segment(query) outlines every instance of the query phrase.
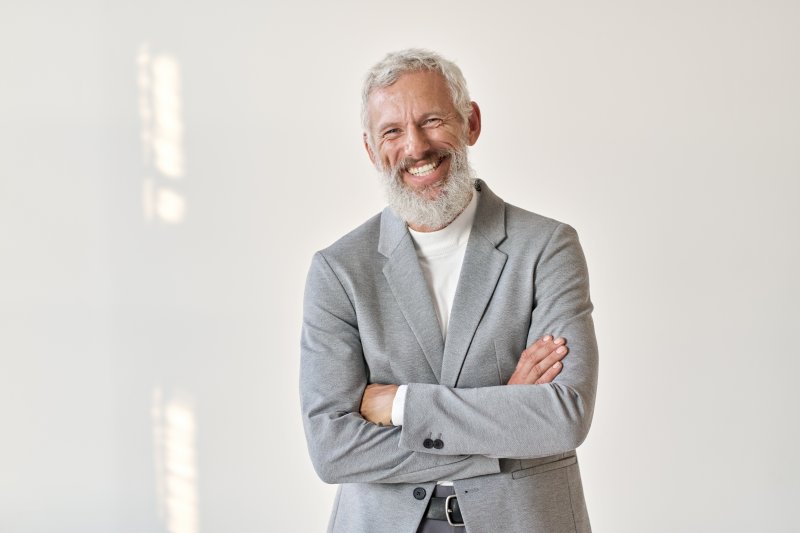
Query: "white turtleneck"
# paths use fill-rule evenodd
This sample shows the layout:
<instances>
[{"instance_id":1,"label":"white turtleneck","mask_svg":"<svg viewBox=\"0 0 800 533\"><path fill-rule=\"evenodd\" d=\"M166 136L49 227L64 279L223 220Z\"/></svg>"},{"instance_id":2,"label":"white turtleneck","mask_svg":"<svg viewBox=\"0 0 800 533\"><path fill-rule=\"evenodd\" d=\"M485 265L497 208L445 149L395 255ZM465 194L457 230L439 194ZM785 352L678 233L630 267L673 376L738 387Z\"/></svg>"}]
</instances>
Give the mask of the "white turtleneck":
<instances>
[{"instance_id":1,"label":"white turtleneck","mask_svg":"<svg viewBox=\"0 0 800 533\"><path fill-rule=\"evenodd\" d=\"M409 228L415 247L420 265L433 301L443 338L446 338L450 315L466 249L478 204L478 191L473 191L472 199L462 213L447 226L439 230L431 232L419 232ZM393 402L391 417L393 425L402 425L407 385L399 385Z\"/></svg>"}]
</instances>

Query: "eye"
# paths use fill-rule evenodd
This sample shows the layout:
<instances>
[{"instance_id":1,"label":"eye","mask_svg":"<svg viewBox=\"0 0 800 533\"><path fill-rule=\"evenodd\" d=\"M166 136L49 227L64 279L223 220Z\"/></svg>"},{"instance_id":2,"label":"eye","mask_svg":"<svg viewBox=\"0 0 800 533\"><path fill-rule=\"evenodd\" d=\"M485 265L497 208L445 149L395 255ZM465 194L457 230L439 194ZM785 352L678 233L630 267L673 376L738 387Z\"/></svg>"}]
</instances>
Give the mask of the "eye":
<instances>
[{"instance_id":1,"label":"eye","mask_svg":"<svg viewBox=\"0 0 800 533\"><path fill-rule=\"evenodd\" d=\"M441 119L437 117L432 117L427 119L423 122L424 127L425 126L434 126L434 127L439 125L442 123L442 119Z\"/></svg>"},{"instance_id":2,"label":"eye","mask_svg":"<svg viewBox=\"0 0 800 533\"><path fill-rule=\"evenodd\" d=\"M392 128L387 130L382 133L382 138L387 139L393 139L397 137L400 133L400 129L398 128Z\"/></svg>"}]
</instances>

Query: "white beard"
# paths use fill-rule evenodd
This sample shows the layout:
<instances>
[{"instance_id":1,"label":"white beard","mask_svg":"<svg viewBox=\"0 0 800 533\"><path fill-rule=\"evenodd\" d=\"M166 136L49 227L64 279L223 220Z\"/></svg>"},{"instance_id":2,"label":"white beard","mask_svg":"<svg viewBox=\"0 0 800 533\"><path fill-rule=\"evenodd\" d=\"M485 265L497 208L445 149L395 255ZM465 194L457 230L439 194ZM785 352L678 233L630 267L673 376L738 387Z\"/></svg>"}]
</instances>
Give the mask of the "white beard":
<instances>
[{"instance_id":1,"label":"white beard","mask_svg":"<svg viewBox=\"0 0 800 533\"><path fill-rule=\"evenodd\" d=\"M388 169L378 167L388 204L399 217L411 225L425 227L436 231L451 223L464 209L471 200L474 186L475 174L468 161L466 146L456 151L446 152L450 157L450 168L443 184L436 184L421 190L415 190L404 184L402 176L402 165ZM439 194L433 200L426 196L427 190L433 187L439 188Z\"/></svg>"}]
</instances>

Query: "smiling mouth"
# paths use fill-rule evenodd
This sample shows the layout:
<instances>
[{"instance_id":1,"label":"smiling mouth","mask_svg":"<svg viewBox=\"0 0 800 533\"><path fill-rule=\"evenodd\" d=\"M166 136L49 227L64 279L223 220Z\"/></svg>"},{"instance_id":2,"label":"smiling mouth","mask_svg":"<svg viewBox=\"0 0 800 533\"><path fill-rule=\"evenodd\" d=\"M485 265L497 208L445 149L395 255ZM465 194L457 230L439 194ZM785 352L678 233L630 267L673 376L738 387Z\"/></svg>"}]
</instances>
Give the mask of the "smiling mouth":
<instances>
[{"instance_id":1,"label":"smiling mouth","mask_svg":"<svg viewBox=\"0 0 800 533\"><path fill-rule=\"evenodd\" d=\"M411 168L407 168L407 172L412 175L416 177L423 177L428 175L435 171L437 167L441 164L445 157L443 156L434 161L418 167Z\"/></svg>"}]
</instances>

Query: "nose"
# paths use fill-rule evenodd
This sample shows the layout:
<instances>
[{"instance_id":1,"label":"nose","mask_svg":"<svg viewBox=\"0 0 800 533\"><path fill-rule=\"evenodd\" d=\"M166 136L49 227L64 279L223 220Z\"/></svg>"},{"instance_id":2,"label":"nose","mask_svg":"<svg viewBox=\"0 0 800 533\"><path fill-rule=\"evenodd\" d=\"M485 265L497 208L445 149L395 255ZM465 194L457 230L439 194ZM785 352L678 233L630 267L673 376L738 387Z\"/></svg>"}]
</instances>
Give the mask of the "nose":
<instances>
[{"instance_id":1,"label":"nose","mask_svg":"<svg viewBox=\"0 0 800 533\"><path fill-rule=\"evenodd\" d=\"M423 159L431 147L429 140L424 130L415 125L407 129L406 141L406 145L405 149L407 157L415 159Z\"/></svg>"}]
</instances>

